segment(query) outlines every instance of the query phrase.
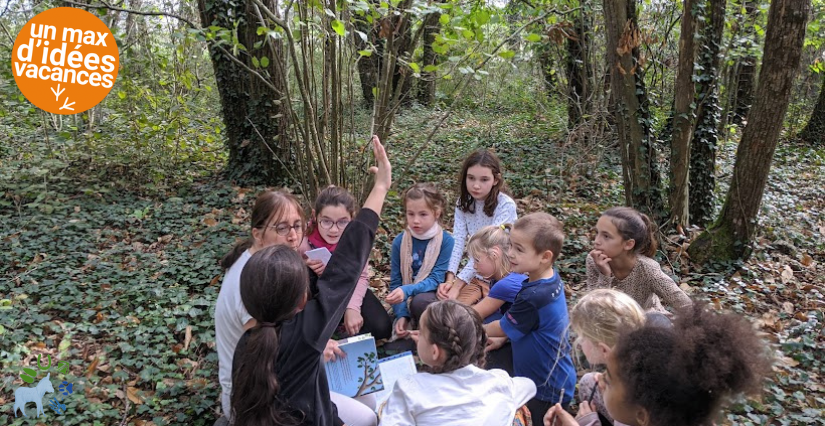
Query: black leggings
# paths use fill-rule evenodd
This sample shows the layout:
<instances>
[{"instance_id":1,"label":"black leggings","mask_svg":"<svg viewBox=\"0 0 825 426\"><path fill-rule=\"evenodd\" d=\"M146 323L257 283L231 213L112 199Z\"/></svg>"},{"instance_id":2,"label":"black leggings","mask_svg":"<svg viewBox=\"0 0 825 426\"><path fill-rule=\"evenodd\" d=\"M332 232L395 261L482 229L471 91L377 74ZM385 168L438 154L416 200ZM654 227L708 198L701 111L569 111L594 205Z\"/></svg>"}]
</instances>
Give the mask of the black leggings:
<instances>
[{"instance_id":1,"label":"black leggings","mask_svg":"<svg viewBox=\"0 0 825 426\"><path fill-rule=\"evenodd\" d=\"M383 339L390 338L392 333L392 320L384 307L372 291L368 289L363 300L361 308L361 312L364 322L358 334L371 333L375 339Z\"/></svg>"},{"instance_id":2,"label":"black leggings","mask_svg":"<svg viewBox=\"0 0 825 426\"><path fill-rule=\"evenodd\" d=\"M558 401L551 402L543 401L533 398L526 404L531 413L532 421L533 426L544 426L543 419L545 415L549 408L556 404ZM569 401L566 405L562 403L562 407L567 411L571 403Z\"/></svg>"}]
</instances>

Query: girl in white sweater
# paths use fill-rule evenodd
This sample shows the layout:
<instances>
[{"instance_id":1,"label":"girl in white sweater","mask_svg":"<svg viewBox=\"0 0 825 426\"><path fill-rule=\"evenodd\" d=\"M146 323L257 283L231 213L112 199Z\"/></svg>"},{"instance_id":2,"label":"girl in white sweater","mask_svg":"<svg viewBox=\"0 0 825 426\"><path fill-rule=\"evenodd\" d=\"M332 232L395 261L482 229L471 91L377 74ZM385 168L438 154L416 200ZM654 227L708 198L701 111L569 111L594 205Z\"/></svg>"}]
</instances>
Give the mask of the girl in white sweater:
<instances>
[{"instance_id":1,"label":"girl in white sweater","mask_svg":"<svg viewBox=\"0 0 825 426\"><path fill-rule=\"evenodd\" d=\"M430 304L420 319L420 332L412 332L417 342L418 355L433 373L420 373L400 379L395 385L382 411L381 425L403 426L407 425L510 426L517 410L535 395L536 388L532 380L520 377L512 378L503 370L483 370L484 350L487 339L479 315L471 308L452 300Z\"/></svg>"},{"instance_id":2,"label":"girl in white sweater","mask_svg":"<svg viewBox=\"0 0 825 426\"><path fill-rule=\"evenodd\" d=\"M460 176L460 195L455 208L453 235L455 241L445 282L439 286L437 294L439 299L457 299L463 290L462 301L471 304L483 298L482 292L486 294L489 289L464 289L465 285L476 275L472 258L459 273L458 266L464 254L465 245L469 238L483 228L492 225L499 226L506 223L514 223L517 218L516 204L511 197L502 192L506 188L502 173L501 162L493 152L482 148L470 154L463 163ZM478 296L475 301L467 300L473 293Z\"/></svg>"}]
</instances>

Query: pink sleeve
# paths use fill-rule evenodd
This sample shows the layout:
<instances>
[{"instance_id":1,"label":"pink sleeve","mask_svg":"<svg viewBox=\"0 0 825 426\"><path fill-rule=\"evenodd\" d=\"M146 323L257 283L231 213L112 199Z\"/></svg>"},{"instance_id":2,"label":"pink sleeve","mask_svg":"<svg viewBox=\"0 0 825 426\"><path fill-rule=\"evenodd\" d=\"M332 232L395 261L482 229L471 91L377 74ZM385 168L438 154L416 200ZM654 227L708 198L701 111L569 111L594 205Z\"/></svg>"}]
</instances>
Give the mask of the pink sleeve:
<instances>
[{"instance_id":1,"label":"pink sleeve","mask_svg":"<svg viewBox=\"0 0 825 426\"><path fill-rule=\"evenodd\" d=\"M369 274L370 266L368 261L367 263L362 271L357 283L355 290L347 306L347 309L352 309L360 313L363 300L368 289L369 285Z\"/></svg>"}]
</instances>

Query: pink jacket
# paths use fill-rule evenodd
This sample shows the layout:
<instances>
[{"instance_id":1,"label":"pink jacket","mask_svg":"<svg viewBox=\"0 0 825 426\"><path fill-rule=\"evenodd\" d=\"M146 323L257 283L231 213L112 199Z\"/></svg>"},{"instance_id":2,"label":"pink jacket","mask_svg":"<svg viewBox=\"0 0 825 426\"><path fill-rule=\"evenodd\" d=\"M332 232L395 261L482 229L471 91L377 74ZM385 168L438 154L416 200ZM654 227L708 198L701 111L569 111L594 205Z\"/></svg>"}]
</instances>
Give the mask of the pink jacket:
<instances>
[{"instance_id":1,"label":"pink jacket","mask_svg":"<svg viewBox=\"0 0 825 426\"><path fill-rule=\"evenodd\" d=\"M368 261L363 270L359 278L354 292L347 306L347 309L352 309L360 313L362 303L369 286L369 274L370 266ZM311 249L307 238L304 238L298 248L298 252L303 256Z\"/></svg>"}]
</instances>

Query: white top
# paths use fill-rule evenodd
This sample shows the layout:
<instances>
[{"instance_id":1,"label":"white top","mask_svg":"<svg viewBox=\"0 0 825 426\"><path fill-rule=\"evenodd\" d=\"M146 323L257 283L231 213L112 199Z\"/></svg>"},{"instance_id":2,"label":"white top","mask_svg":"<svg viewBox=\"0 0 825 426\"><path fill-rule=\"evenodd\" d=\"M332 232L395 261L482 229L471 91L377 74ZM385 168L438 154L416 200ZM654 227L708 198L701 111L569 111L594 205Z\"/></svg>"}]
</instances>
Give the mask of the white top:
<instances>
[{"instance_id":1,"label":"white top","mask_svg":"<svg viewBox=\"0 0 825 426\"><path fill-rule=\"evenodd\" d=\"M511 378L504 370L496 369L486 371L471 364L453 372L440 374L420 373L405 377L397 381L382 413L380 425L396 426L413 425L488 426L511 426L516 410L532 398L536 392L536 387L532 380L521 377Z\"/></svg>"},{"instance_id":2,"label":"white top","mask_svg":"<svg viewBox=\"0 0 825 426\"><path fill-rule=\"evenodd\" d=\"M227 271L223 280L219 295L216 302L215 317L216 341L219 359L219 379L224 395L231 395L233 358L236 346L244 331L243 327L252 317L247 311L241 299L240 290L240 278L242 269L252 256L248 250L243 253Z\"/></svg>"},{"instance_id":3,"label":"white top","mask_svg":"<svg viewBox=\"0 0 825 426\"><path fill-rule=\"evenodd\" d=\"M455 241L448 269L464 282L469 282L475 274L473 260L469 259L467 265L457 274L458 267L464 253L465 246L470 237L484 227L492 225L501 225L507 223L513 224L517 219L517 211L515 201L506 194L499 193L497 206L492 217L488 216L484 213L484 202L476 200L474 213L465 213L457 206L455 210L453 234Z\"/></svg>"}]
</instances>

